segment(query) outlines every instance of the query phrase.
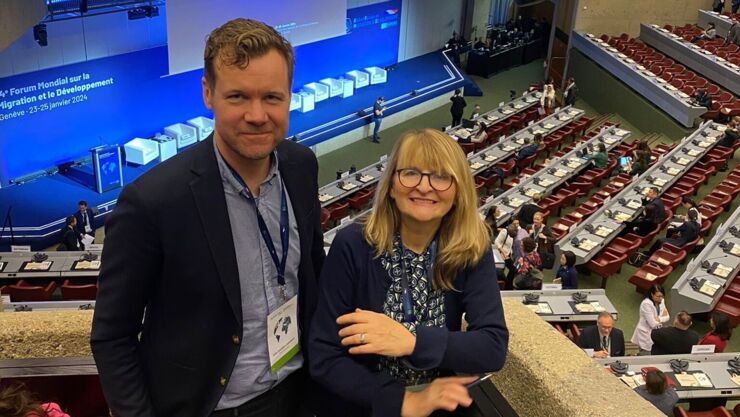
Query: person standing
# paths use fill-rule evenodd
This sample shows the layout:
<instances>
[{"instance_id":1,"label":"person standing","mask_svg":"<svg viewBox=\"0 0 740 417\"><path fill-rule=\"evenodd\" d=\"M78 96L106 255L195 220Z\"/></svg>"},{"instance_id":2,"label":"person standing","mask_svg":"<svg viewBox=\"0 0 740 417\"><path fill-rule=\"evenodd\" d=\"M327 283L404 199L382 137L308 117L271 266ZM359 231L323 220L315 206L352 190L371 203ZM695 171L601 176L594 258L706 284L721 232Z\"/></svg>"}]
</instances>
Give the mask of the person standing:
<instances>
[{"instance_id":1,"label":"person standing","mask_svg":"<svg viewBox=\"0 0 740 417\"><path fill-rule=\"evenodd\" d=\"M734 14L738 13L738 9L740 9L740 0L732 0L731 6L731 10L732 14Z\"/></svg>"},{"instance_id":2,"label":"person standing","mask_svg":"<svg viewBox=\"0 0 740 417\"><path fill-rule=\"evenodd\" d=\"M578 87L577 87L573 77L569 77L566 83L566 86L563 92L564 100L564 105L569 106L574 105L576 101L578 92Z\"/></svg>"},{"instance_id":3,"label":"person standing","mask_svg":"<svg viewBox=\"0 0 740 417\"><path fill-rule=\"evenodd\" d=\"M565 251L561 254L560 261L560 265L561 265L556 273L556 283L560 283L562 285L562 289L578 289L578 273L575 266L576 258L575 254L571 251Z\"/></svg>"},{"instance_id":4,"label":"person standing","mask_svg":"<svg viewBox=\"0 0 740 417\"><path fill-rule=\"evenodd\" d=\"M685 311L680 311L675 317L674 321L672 326L653 329L651 333L652 344L651 355L666 355L687 354L691 353L692 347L699 343L699 335L690 328L693 323L691 316Z\"/></svg>"},{"instance_id":5,"label":"person standing","mask_svg":"<svg viewBox=\"0 0 740 417\"><path fill-rule=\"evenodd\" d=\"M460 89L455 89L453 96L449 98L452 103L450 110L452 117L452 127L456 126L461 124L462 119L466 102L464 98Z\"/></svg>"},{"instance_id":6,"label":"person standing","mask_svg":"<svg viewBox=\"0 0 740 417\"><path fill-rule=\"evenodd\" d=\"M383 106L384 102L384 99L381 95L376 101L373 106L373 118L374 124L373 139L373 143L380 143L379 131L383 116L383 114L386 108Z\"/></svg>"},{"instance_id":7,"label":"person standing","mask_svg":"<svg viewBox=\"0 0 740 417\"><path fill-rule=\"evenodd\" d=\"M76 218L77 222L77 230L80 235L87 235L94 236L93 223L94 215L92 209L89 208L87 202L83 200L78 202L78 211L74 213L74 217Z\"/></svg>"},{"instance_id":8,"label":"person standing","mask_svg":"<svg viewBox=\"0 0 740 417\"><path fill-rule=\"evenodd\" d=\"M651 337L652 330L659 328L662 324L667 322L670 318L669 312L665 306L664 296L665 292L662 285L658 284L654 284L648 291L640 305L639 319L633 334L631 341L639 347L639 351L638 355L650 355L653 344Z\"/></svg>"},{"instance_id":9,"label":"person standing","mask_svg":"<svg viewBox=\"0 0 740 417\"><path fill-rule=\"evenodd\" d=\"M288 126L294 56L292 46L274 29L261 22L241 18L230 21L211 32L206 41L202 85L203 103L214 113L215 131L205 140L150 170L122 190L115 208L106 222L106 239L90 342L107 403L116 417L141 416L215 417L230 416L289 417L301 415L298 407L314 387L305 382L306 341L317 298L317 278L324 259L323 239L320 225L316 157L308 148L284 139Z\"/></svg>"},{"instance_id":10,"label":"person standing","mask_svg":"<svg viewBox=\"0 0 740 417\"><path fill-rule=\"evenodd\" d=\"M725 4L725 0L713 0L712 8L714 12L719 13L721 13L723 9Z\"/></svg>"},{"instance_id":11,"label":"person standing","mask_svg":"<svg viewBox=\"0 0 740 417\"><path fill-rule=\"evenodd\" d=\"M68 251L76 251L83 250L77 227L76 216L67 216L65 220L65 226L62 230L62 241L57 249L57 250Z\"/></svg>"}]
</instances>

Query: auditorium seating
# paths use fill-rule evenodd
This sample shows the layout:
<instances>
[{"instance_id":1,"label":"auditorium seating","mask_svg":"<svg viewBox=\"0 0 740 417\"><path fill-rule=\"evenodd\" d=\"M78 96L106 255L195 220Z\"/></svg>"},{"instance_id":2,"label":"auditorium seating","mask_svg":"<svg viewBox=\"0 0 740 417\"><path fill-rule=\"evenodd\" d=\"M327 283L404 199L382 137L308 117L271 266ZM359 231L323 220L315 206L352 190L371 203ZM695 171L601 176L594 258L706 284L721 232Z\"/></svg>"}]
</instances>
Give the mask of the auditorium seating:
<instances>
[{"instance_id":1,"label":"auditorium seating","mask_svg":"<svg viewBox=\"0 0 740 417\"><path fill-rule=\"evenodd\" d=\"M60 288L63 300L95 300L97 294L98 286L97 284L93 284L73 285L69 280L65 280Z\"/></svg>"},{"instance_id":2,"label":"auditorium seating","mask_svg":"<svg viewBox=\"0 0 740 417\"><path fill-rule=\"evenodd\" d=\"M688 411L684 410L682 406L676 406L674 410L674 417L733 417L724 407L717 407L709 411Z\"/></svg>"},{"instance_id":3,"label":"auditorium seating","mask_svg":"<svg viewBox=\"0 0 740 417\"><path fill-rule=\"evenodd\" d=\"M44 286L36 285L31 285L24 280L20 280L14 285L10 285L9 289L12 302L20 302L49 301L56 287L56 283L52 281Z\"/></svg>"}]
</instances>

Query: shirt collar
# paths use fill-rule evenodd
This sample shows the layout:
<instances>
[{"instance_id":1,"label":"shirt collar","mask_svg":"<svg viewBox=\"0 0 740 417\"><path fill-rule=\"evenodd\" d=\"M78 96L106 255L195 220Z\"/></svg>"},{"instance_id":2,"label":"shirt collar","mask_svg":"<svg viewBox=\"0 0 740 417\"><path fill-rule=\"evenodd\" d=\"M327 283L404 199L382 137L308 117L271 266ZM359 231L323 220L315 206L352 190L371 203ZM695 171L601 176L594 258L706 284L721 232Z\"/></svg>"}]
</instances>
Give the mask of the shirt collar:
<instances>
[{"instance_id":1,"label":"shirt collar","mask_svg":"<svg viewBox=\"0 0 740 417\"><path fill-rule=\"evenodd\" d=\"M223 182L229 184L236 192L241 193L247 186L236 171L228 164L221 154L216 145L215 139L213 142L214 150ZM276 148L270 155L270 168L266 177L262 182L261 185L270 185L277 176L279 172L278 169L278 156Z\"/></svg>"}]
</instances>

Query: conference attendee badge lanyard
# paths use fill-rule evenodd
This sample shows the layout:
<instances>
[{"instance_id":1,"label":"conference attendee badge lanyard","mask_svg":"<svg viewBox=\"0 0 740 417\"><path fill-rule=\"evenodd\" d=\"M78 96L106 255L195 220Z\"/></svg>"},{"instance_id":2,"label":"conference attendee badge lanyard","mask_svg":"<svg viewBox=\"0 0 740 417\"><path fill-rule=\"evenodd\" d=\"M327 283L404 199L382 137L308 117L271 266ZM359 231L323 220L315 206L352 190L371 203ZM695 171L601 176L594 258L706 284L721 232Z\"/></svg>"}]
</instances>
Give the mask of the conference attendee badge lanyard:
<instances>
[{"instance_id":1,"label":"conference attendee badge lanyard","mask_svg":"<svg viewBox=\"0 0 740 417\"><path fill-rule=\"evenodd\" d=\"M297 311L298 307L298 300L296 295L288 299L285 277L286 262L289 248L289 219L285 189L281 179L280 237L281 236L282 255L279 259L270 233L264 220L248 187L243 188L247 198L253 202L261 235L276 267L277 273L277 279L280 289L282 305L267 316L267 344L271 370L274 374L299 352L298 321Z\"/></svg>"},{"instance_id":2,"label":"conference attendee badge lanyard","mask_svg":"<svg viewBox=\"0 0 740 417\"><path fill-rule=\"evenodd\" d=\"M415 323L417 319L413 307L414 305L405 263L402 253L402 275L401 277L402 293L401 297L403 314L403 322L410 323ZM428 266L426 273L428 270L428 276L433 277L433 263L436 258L436 250L437 242L435 238L430 245L429 250L429 257L426 261Z\"/></svg>"}]
</instances>

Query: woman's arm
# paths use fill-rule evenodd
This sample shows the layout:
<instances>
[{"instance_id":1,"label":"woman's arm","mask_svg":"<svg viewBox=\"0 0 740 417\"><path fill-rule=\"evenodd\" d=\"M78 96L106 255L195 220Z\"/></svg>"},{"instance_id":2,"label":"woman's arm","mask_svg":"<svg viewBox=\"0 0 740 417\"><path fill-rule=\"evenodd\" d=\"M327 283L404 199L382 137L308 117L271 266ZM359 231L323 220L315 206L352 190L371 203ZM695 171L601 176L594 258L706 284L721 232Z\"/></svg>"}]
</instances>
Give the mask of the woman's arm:
<instances>
[{"instance_id":1,"label":"woman's arm","mask_svg":"<svg viewBox=\"0 0 740 417\"><path fill-rule=\"evenodd\" d=\"M654 329L660 326L661 321L657 314L654 303L646 298L640 305L640 317L644 318L646 322L651 329Z\"/></svg>"},{"instance_id":2,"label":"woman's arm","mask_svg":"<svg viewBox=\"0 0 740 417\"><path fill-rule=\"evenodd\" d=\"M465 373L480 373L500 370L505 361L508 343L508 335L498 286L496 280L490 278L495 276L495 266L493 257L490 251L486 251L478 265L463 272L465 281L458 279L455 285L463 293L454 298L462 304L460 309L465 312L468 325L467 332L451 331L446 328L428 327L418 327L415 349L409 359L412 365L421 369L442 368Z\"/></svg>"},{"instance_id":3,"label":"woman's arm","mask_svg":"<svg viewBox=\"0 0 740 417\"><path fill-rule=\"evenodd\" d=\"M400 415L404 394L403 386L387 375L370 369L360 361L368 361L367 357L353 358L341 343L341 339L338 333L341 327L335 322L339 316L352 312L358 307L357 296L371 297L371 294L355 294L354 289L357 281L365 271L361 271L358 259L365 260L364 256L358 256L357 251L364 247L361 243L361 232L355 229L339 231L324 263L320 281L320 291L318 305L312 321L309 339L309 369L312 377L333 393L346 400L372 410L372 416L381 416Z\"/></svg>"},{"instance_id":4,"label":"woman's arm","mask_svg":"<svg viewBox=\"0 0 740 417\"><path fill-rule=\"evenodd\" d=\"M665 301L661 301L661 313L659 319L661 323L665 323L669 321L670 317L669 311L665 305Z\"/></svg>"}]
</instances>

